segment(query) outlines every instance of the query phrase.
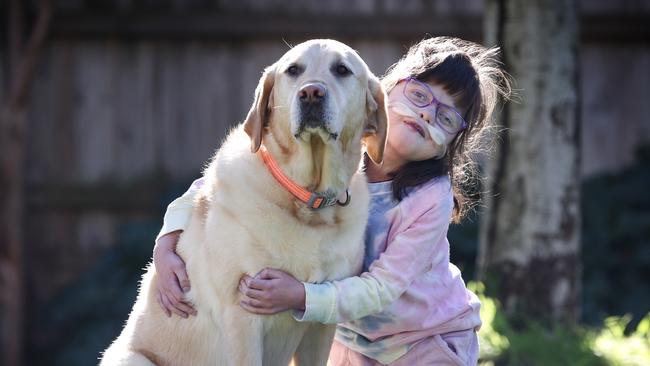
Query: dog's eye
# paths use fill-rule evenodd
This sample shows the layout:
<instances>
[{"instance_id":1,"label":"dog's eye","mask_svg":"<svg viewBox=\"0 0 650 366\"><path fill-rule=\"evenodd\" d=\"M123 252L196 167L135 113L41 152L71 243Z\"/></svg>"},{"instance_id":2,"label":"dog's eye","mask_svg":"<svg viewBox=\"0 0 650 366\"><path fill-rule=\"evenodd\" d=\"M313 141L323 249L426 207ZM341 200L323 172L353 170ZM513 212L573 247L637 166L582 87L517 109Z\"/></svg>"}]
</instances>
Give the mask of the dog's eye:
<instances>
[{"instance_id":1,"label":"dog's eye","mask_svg":"<svg viewBox=\"0 0 650 366\"><path fill-rule=\"evenodd\" d=\"M352 74L351 70L349 68L342 64L340 64L336 66L334 71L340 76L346 76Z\"/></svg>"},{"instance_id":2,"label":"dog's eye","mask_svg":"<svg viewBox=\"0 0 650 366\"><path fill-rule=\"evenodd\" d=\"M288 75L293 76L298 76L301 72L301 68L296 65L291 65L287 68L286 72Z\"/></svg>"}]
</instances>

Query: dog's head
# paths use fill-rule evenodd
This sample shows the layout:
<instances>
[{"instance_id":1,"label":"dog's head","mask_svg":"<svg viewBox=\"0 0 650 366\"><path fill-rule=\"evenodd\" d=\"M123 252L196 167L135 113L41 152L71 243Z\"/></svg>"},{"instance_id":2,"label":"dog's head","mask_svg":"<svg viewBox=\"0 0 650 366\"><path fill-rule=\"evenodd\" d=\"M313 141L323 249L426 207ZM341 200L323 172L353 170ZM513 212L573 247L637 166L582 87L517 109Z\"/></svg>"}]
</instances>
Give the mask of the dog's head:
<instances>
[{"instance_id":1,"label":"dog's head","mask_svg":"<svg viewBox=\"0 0 650 366\"><path fill-rule=\"evenodd\" d=\"M331 40L312 40L298 45L290 50L275 63L265 69L256 90L255 100L244 123L244 129L251 138L251 151L257 151L265 134L270 131L277 142L286 150L292 150L301 144L307 144L316 137L324 144L329 144L348 151L363 142L370 158L377 163L382 161L387 129L387 118L384 92L379 82L356 52L344 44Z\"/></svg>"}]
</instances>

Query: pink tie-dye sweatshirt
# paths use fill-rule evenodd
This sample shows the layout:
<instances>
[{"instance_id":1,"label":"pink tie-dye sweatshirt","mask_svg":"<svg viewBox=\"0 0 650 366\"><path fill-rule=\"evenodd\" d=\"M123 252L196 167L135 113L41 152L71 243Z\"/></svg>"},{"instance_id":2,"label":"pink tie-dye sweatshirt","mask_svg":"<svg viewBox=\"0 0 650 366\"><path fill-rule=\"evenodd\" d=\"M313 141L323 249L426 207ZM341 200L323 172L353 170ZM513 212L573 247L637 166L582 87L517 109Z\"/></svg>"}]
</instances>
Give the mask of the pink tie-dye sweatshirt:
<instances>
[{"instance_id":1,"label":"pink tie-dye sweatshirt","mask_svg":"<svg viewBox=\"0 0 650 366\"><path fill-rule=\"evenodd\" d=\"M364 267L361 276L317 284L304 283L306 294L306 308L304 312L293 312L297 321L315 321L325 323L339 323L336 334L336 340L353 350L386 364L394 361L406 353L417 342L428 337L455 331L477 329L482 325L479 315L480 302L477 297L466 288L458 268L449 262L450 247L446 236L453 208L451 186L447 177L440 177L411 190L400 203L392 198L391 181L369 184L371 199L369 221L366 230ZM165 215L165 221L160 235L183 228L188 219L192 200L195 192L202 182L198 180L182 197L171 203Z\"/></svg>"},{"instance_id":2,"label":"pink tie-dye sweatshirt","mask_svg":"<svg viewBox=\"0 0 650 366\"><path fill-rule=\"evenodd\" d=\"M446 236L453 208L453 198L448 177L442 177L415 188L400 202L393 200L391 182L369 183L371 198L369 221L366 229L364 271L360 276L318 284L306 284L306 309L304 313L294 313L296 319L302 321L316 321L326 323L340 323L337 329L336 340L353 350L386 364L394 361L406 353L412 345L429 336L462 330L479 329L481 322L479 315L480 303L477 297L466 288L459 269L449 262L450 246Z\"/></svg>"}]
</instances>

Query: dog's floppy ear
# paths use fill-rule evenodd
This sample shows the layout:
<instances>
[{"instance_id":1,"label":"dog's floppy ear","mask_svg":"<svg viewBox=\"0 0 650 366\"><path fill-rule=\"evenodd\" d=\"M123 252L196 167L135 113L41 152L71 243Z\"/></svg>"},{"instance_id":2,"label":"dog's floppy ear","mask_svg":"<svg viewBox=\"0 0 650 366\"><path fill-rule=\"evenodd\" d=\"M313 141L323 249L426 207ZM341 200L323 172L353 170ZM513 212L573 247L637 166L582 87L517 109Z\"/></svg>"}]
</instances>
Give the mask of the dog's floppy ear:
<instances>
[{"instance_id":1,"label":"dog's floppy ear","mask_svg":"<svg viewBox=\"0 0 650 366\"><path fill-rule=\"evenodd\" d=\"M366 102L366 117L364 127L363 141L368 155L374 163L379 164L383 161L383 155L388 129L386 98L384 90L379 81L375 76L370 76L368 83Z\"/></svg>"},{"instance_id":2,"label":"dog's floppy ear","mask_svg":"<svg viewBox=\"0 0 650 366\"><path fill-rule=\"evenodd\" d=\"M273 64L272 66L266 68L255 90L255 99L250 109L244 122L244 130L249 136L251 140L251 152L257 152L261 144L265 126L267 125L273 101L272 98L272 92L275 76L275 68Z\"/></svg>"}]
</instances>

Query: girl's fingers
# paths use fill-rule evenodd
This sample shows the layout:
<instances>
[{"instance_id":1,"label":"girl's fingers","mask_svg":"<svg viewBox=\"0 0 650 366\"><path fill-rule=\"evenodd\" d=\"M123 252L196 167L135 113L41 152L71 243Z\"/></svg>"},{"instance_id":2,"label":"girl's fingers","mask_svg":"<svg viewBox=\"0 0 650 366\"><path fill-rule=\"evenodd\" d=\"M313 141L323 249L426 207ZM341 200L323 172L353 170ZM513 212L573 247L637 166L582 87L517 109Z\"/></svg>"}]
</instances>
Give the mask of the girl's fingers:
<instances>
[{"instance_id":1,"label":"girl's fingers","mask_svg":"<svg viewBox=\"0 0 650 366\"><path fill-rule=\"evenodd\" d=\"M260 309L268 309L272 308L272 305L260 300L251 298L248 298L244 300L246 303L252 307Z\"/></svg>"},{"instance_id":2,"label":"girl's fingers","mask_svg":"<svg viewBox=\"0 0 650 366\"><path fill-rule=\"evenodd\" d=\"M266 268L261 271L254 277L257 279L265 279L269 280L272 279L281 278L281 276L285 274L284 272L276 269L270 268Z\"/></svg>"},{"instance_id":3,"label":"girl's fingers","mask_svg":"<svg viewBox=\"0 0 650 366\"><path fill-rule=\"evenodd\" d=\"M168 317L171 317L172 315L171 307L167 298L166 295L162 294L161 295L161 302L163 306Z\"/></svg>"},{"instance_id":4,"label":"girl's fingers","mask_svg":"<svg viewBox=\"0 0 650 366\"><path fill-rule=\"evenodd\" d=\"M252 298L261 299L265 297L263 291L253 288L250 287L245 279L241 279L239 284L238 289L241 294L247 297ZM252 281L249 278L248 282Z\"/></svg>"},{"instance_id":5,"label":"girl's fingers","mask_svg":"<svg viewBox=\"0 0 650 366\"><path fill-rule=\"evenodd\" d=\"M179 302L171 304L176 308L176 309L187 314L194 315L196 315L196 311L191 305L186 302Z\"/></svg>"},{"instance_id":6,"label":"girl's fingers","mask_svg":"<svg viewBox=\"0 0 650 366\"><path fill-rule=\"evenodd\" d=\"M242 281L247 283L254 278L246 274L245 274L241 277L240 282L242 282Z\"/></svg>"},{"instance_id":7,"label":"girl's fingers","mask_svg":"<svg viewBox=\"0 0 650 366\"><path fill-rule=\"evenodd\" d=\"M168 309L173 313L178 315L184 318L188 317L187 313L184 312L176 308L166 295L163 295L162 298L163 302Z\"/></svg>"},{"instance_id":8,"label":"girl's fingers","mask_svg":"<svg viewBox=\"0 0 650 366\"><path fill-rule=\"evenodd\" d=\"M240 280L240 285L243 285L242 284L247 288L254 288L259 290L263 290L265 284L263 280L257 280L257 279L247 275L243 275L241 279Z\"/></svg>"},{"instance_id":9,"label":"girl's fingers","mask_svg":"<svg viewBox=\"0 0 650 366\"><path fill-rule=\"evenodd\" d=\"M171 317L172 313L172 307L166 295L164 293L162 294L161 295L161 301L166 311L168 317Z\"/></svg>"},{"instance_id":10,"label":"girl's fingers","mask_svg":"<svg viewBox=\"0 0 650 366\"><path fill-rule=\"evenodd\" d=\"M262 279L252 278L246 283L248 287L249 288L259 290L266 290L270 289L271 285L271 281L266 279Z\"/></svg>"},{"instance_id":11,"label":"girl's fingers","mask_svg":"<svg viewBox=\"0 0 650 366\"><path fill-rule=\"evenodd\" d=\"M174 272L181 287L183 292L188 292L191 288L189 279L184 265L179 265L178 267L174 269Z\"/></svg>"},{"instance_id":12,"label":"girl's fingers","mask_svg":"<svg viewBox=\"0 0 650 366\"><path fill-rule=\"evenodd\" d=\"M171 315L170 311L167 309L163 303L162 298L161 292L157 290L157 294L156 299L159 305L168 317L172 316Z\"/></svg>"},{"instance_id":13,"label":"girl's fingers","mask_svg":"<svg viewBox=\"0 0 650 366\"><path fill-rule=\"evenodd\" d=\"M165 292L166 297L171 307L170 311L171 310L178 314L177 310L185 314L189 314L196 315L196 311L191 304L186 298L184 293L181 290L176 280L173 276L166 281Z\"/></svg>"},{"instance_id":14,"label":"girl's fingers","mask_svg":"<svg viewBox=\"0 0 650 366\"><path fill-rule=\"evenodd\" d=\"M177 298L172 294L168 292L166 295L169 302L172 307L179 311L187 314L196 315L196 311L191 303L183 297L182 299Z\"/></svg>"},{"instance_id":15,"label":"girl's fingers","mask_svg":"<svg viewBox=\"0 0 650 366\"><path fill-rule=\"evenodd\" d=\"M166 287L169 293L174 301L177 302L186 301L184 293L179 285L179 283L173 274L172 276L166 280Z\"/></svg>"},{"instance_id":16,"label":"girl's fingers","mask_svg":"<svg viewBox=\"0 0 650 366\"><path fill-rule=\"evenodd\" d=\"M241 290L242 294L251 299L255 299L262 300L266 297L264 291L262 291L250 288L242 288Z\"/></svg>"},{"instance_id":17,"label":"girl's fingers","mask_svg":"<svg viewBox=\"0 0 650 366\"><path fill-rule=\"evenodd\" d=\"M240 301L240 306L245 310L252 313L266 315L274 314L276 311L273 309L268 309L256 307L252 305L249 302L245 301Z\"/></svg>"},{"instance_id":18,"label":"girl's fingers","mask_svg":"<svg viewBox=\"0 0 650 366\"><path fill-rule=\"evenodd\" d=\"M172 306L174 306L179 303L184 302L185 300L183 296L179 297L176 296L178 292L174 292L172 288L174 287L172 286L168 286L163 289L163 295L165 295L167 299Z\"/></svg>"},{"instance_id":19,"label":"girl's fingers","mask_svg":"<svg viewBox=\"0 0 650 366\"><path fill-rule=\"evenodd\" d=\"M196 315L196 311L193 307L192 304L183 297L182 299L176 298L175 295L170 292L167 292L166 295L167 298L171 307L170 311L171 310L178 314L178 312L180 312L187 315L188 314ZM173 311L177 309L179 311ZM179 315L184 316L180 314L179 314Z\"/></svg>"},{"instance_id":20,"label":"girl's fingers","mask_svg":"<svg viewBox=\"0 0 650 366\"><path fill-rule=\"evenodd\" d=\"M247 302L243 301L240 301L240 307L241 307L245 310L251 313L257 314L261 314L260 310L256 308L250 306Z\"/></svg>"}]
</instances>

